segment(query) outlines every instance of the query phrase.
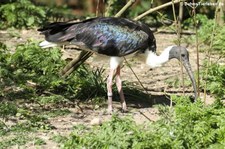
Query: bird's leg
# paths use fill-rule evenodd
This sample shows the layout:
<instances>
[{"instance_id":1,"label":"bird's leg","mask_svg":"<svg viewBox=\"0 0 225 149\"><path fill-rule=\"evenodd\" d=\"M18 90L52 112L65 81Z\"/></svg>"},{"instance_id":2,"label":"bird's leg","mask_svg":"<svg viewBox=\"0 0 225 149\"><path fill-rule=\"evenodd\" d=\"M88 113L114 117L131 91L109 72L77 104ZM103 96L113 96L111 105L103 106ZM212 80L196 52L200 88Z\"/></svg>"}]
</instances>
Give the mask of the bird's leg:
<instances>
[{"instance_id":1,"label":"bird's leg","mask_svg":"<svg viewBox=\"0 0 225 149\"><path fill-rule=\"evenodd\" d=\"M122 111L125 112L127 111L127 108L124 95L122 87L122 83L120 75L120 70L121 70L120 66L119 66L116 71L116 85L120 96L122 108Z\"/></svg>"},{"instance_id":2,"label":"bird's leg","mask_svg":"<svg viewBox=\"0 0 225 149\"><path fill-rule=\"evenodd\" d=\"M113 81L114 69L110 69L110 71L107 81L107 88L108 94L107 92L108 98L108 113L112 113L113 108L112 103L112 99L113 95L112 90Z\"/></svg>"}]
</instances>

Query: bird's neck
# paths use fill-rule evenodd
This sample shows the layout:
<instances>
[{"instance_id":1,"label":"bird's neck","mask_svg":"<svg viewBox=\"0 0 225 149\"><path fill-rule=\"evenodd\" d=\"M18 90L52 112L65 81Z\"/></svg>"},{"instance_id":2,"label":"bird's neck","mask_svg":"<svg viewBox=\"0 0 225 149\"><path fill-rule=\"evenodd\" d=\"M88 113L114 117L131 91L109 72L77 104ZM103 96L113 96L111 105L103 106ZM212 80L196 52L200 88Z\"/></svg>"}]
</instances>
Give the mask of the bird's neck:
<instances>
[{"instance_id":1,"label":"bird's neck","mask_svg":"<svg viewBox=\"0 0 225 149\"><path fill-rule=\"evenodd\" d=\"M169 53L172 47L171 45L170 47L168 47L165 49L164 50L161 54L161 55L158 56L156 53L151 51L147 49L145 52L146 60L146 64L150 66L152 68L159 67L161 66L168 61L169 61Z\"/></svg>"}]
</instances>

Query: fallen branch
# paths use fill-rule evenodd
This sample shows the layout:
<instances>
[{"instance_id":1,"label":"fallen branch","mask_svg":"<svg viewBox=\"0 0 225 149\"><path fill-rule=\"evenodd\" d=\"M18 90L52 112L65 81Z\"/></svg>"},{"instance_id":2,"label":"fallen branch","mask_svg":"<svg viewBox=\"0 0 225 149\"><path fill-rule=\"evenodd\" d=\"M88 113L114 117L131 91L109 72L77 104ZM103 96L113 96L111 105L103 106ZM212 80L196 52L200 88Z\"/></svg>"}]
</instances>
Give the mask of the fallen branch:
<instances>
[{"instance_id":1,"label":"fallen branch","mask_svg":"<svg viewBox=\"0 0 225 149\"><path fill-rule=\"evenodd\" d=\"M79 58L77 58L73 60L68 64L67 64L65 68L64 66L63 73L61 73L64 78L71 74L74 70L75 70L85 61L93 54L92 52L82 51L78 57ZM66 68L67 67L69 68Z\"/></svg>"}]
</instances>

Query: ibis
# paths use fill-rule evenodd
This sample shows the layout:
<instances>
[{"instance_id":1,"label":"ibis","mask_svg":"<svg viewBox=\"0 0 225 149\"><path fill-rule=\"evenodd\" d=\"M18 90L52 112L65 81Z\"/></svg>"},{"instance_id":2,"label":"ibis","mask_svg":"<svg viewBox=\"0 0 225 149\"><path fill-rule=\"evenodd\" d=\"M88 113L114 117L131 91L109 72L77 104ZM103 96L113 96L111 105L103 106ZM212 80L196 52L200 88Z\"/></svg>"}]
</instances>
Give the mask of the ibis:
<instances>
[{"instance_id":1,"label":"ibis","mask_svg":"<svg viewBox=\"0 0 225 149\"><path fill-rule=\"evenodd\" d=\"M127 111L127 107L122 87L121 73L121 66L124 60L124 57L138 57L142 59L150 68L160 67L165 63L172 59L176 59L181 61L187 72L192 82L194 90L195 100L197 97L197 92L195 79L193 74L189 60L189 52L185 47L174 45L165 48L163 52L159 55L156 54L156 40L152 32L148 26L144 23L124 18L106 17L98 17L96 18L89 19L79 22L57 22L49 24L38 30L45 36L45 40L39 44L41 48L46 48L61 45L75 45L85 50L90 51L99 55L103 55L109 58L110 71L107 80L108 111L109 112L113 112L113 107L112 103L113 95L112 87L113 83L113 77L115 74L115 81L120 97L122 109L123 111Z\"/></svg>"}]
</instances>

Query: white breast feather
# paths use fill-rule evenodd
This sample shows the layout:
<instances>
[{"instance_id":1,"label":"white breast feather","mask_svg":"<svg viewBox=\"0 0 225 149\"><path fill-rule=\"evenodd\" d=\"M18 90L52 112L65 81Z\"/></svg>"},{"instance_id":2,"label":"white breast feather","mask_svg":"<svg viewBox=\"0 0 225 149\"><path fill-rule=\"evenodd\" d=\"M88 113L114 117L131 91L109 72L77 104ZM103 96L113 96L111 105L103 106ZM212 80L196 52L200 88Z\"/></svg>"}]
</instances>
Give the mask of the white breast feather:
<instances>
[{"instance_id":1,"label":"white breast feather","mask_svg":"<svg viewBox=\"0 0 225 149\"><path fill-rule=\"evenodd\" d=\"M115 69L120 65L121 65L123 61L123 57L117 57L113 56L115 57L110 57L110 69Z\"/></svg>"}]
</instances>

